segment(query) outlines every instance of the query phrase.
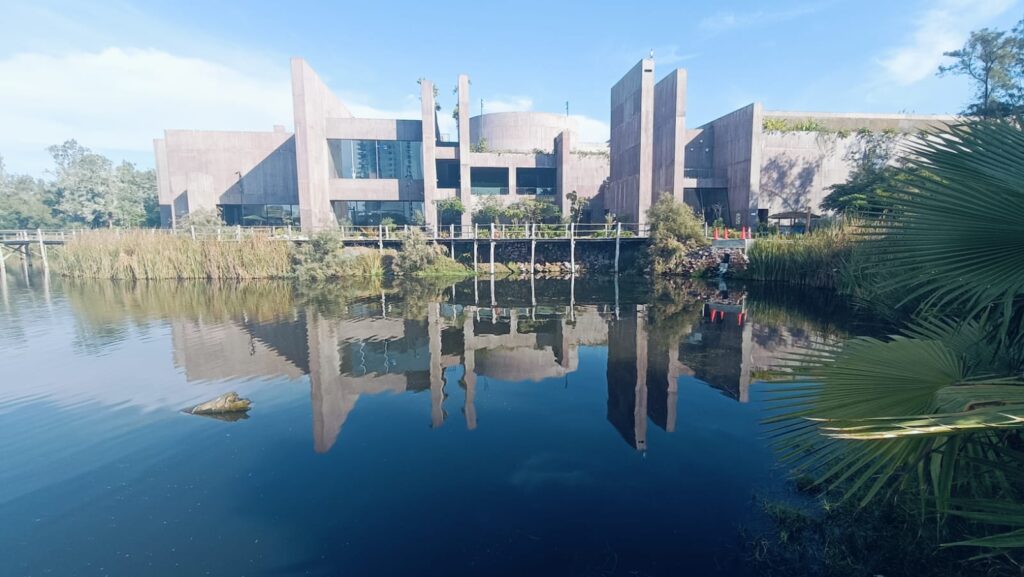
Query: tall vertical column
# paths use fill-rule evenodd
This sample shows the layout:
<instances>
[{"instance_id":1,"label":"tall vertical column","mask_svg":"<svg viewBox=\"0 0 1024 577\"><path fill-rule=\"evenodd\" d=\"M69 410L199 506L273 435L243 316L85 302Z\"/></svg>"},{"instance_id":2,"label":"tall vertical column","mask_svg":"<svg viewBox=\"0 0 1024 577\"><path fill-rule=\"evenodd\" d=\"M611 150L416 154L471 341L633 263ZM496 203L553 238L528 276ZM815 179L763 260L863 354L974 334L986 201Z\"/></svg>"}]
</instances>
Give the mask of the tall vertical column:
<instances>
[{"instance_id":1,"label":"tall vertical column","mask_svg":"<svg viewBox=\"0 0 1024 577\"><path fill-rule=\"evenodd\" d=\"M459 144L458 148L460 172L460 178L459 197L465 209L462 215L462 226L469 227L472 223L473 200L471 193L471 164L470 159L471 149L469 119L470 113L469 77L464 74L458 76L457 94L458 98L458 124Z\"/></svg>"},{"instance_id":2,"label":"tall vertical column","mask_svg":"<svg viewBox=\"0 0 1024 577\"><path fill-rule=\"evenodd\" d=\"M565 130L558 135L555 140L556 154L556 176L557 180L556 201L564 218L570 215L570 203L567 195L572 192L571 177L572 164L571 153L573 142L573 137L571 131Z\"/></svg>"},{"instance_id":3,"label":"tall vertical column","mask_svg":"<svg viewBox=\"0 0 1024 577\"><path fill-rule=\"evenodd\" d=\"M436 159L436 104L434 94L434 84L425 78L420 81L421 99L422 131L422 158L424 219L426 224L432 226L438 224L437 212L435 203L437 188Z\"/></svg>"}]
</instances>

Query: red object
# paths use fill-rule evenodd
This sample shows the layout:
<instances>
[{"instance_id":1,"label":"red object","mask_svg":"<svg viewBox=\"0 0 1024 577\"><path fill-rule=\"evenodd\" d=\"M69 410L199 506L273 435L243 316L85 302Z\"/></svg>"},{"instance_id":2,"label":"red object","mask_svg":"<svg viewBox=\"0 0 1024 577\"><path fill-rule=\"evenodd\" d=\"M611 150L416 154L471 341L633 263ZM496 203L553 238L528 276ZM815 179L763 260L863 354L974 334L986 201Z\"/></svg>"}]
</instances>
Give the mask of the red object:
<instances>
[{"instance_id":1,"label":"red object","mask_svg":"<svg viewBox=\"0 0 1024 577\"><path fill-rule=\"evenodd\" d=\"M719 240L719 231L717 227L715 227L714 230L714 237L713 235L714 240Z\"/></svg>"},{"instance_id":2,"label":"red object","mask_svg":"<svg viewBox=\"0 0 1024 577\"><path fill-rule=\"evenodd\" d=\"M724 237L725 239L729 239L729 230L726 226L726 228L724 228Z\"/></svg>"}]
</instances>

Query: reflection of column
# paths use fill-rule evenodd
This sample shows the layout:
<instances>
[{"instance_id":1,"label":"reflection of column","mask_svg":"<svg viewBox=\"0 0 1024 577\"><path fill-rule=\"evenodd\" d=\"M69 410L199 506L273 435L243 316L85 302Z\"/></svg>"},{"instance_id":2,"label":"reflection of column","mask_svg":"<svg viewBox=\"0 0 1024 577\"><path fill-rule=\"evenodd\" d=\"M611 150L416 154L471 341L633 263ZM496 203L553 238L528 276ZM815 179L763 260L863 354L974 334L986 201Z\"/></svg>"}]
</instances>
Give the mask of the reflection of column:
<instances>
[{"instance_id":1,"label":"reflection of column","mask_svg":"<svg viewBox=\"0 0 1024 577\"><path fill-rule=\"evenodd\" d=\"M466 420L468 430L474 430L477 425L477 417L475 407L475 388L477 377L475 373L475 349L466 346L464 350L463 360L464 372L463 380L466 392L465 403L463 410ZM473 334L473 317L471 313L464 315L464 342L468 341L467 337Z\"/></svg>"},{"instance_id":2,"label":"reflection of column","mask_svg":"<svg viewBox=\"0 0 1024 577\"><path fill-rule=\"evenodd\" d=\"M739 383L739 401L745 404L749 399L749 389L751 381L753 346L752 332L753 324L748 321L744 321L741 337L741 353Z\"/></svg>"},{"instance_id":3,"label":"reflection of column","mask_svg":"<svg viewBox=\"0 0 1024 577\"><path fill-rule=\"evenodd\" d=\"M328 319L322 318L314 309L307 309L305 314L307 326L307 339L309 351L309 371L313 420L314 449L319 453L327 452L334 443L349 413L355 405L359 395L347 390L340 381L341 351L337 323Z\"/></svg>"},{"instance_id":4,"label":"reflection of column","mask_svg":"<svg viewBox=\"0 0 1024 577\"><path fill-rule=\"evenodd\" d=\"M443 404L445 395L444 390L444 379L441 355L441 329L439 303L434 302L428 305L428 314L429 362L431 409L431 419L432 427L437 428L441 426L445 419Z\"/></svg>"},{"instance_id":5,"label":"reflection of column","mask_svg":"<svg viewBox=\"0 0 1024 577\"><path fill-rule=\"evenodd\" d=\"M646 314L643 305L638 305L636 323L636 390L634 416L634 424L636 448L642 451L646 451L647 407L647 381L648 359L648 343L646 327Z\"/></svg>"}]
</instances>

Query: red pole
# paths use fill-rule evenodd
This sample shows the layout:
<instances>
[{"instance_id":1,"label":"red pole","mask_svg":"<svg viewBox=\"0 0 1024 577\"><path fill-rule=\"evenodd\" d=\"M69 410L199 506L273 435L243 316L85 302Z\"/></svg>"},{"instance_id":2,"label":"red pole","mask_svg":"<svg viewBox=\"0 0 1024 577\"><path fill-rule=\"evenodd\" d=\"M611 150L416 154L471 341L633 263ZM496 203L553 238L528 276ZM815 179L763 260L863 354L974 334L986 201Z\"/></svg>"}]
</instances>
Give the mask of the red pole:
<instances>
[{"instance_id":1,"label":"red pole","mask_svg":"<svg viewBox=\"0 0 1024 577\"><path fill-rule=\"evenodd\" d=\"M713 235L714 240L719 240L719 230L716 226L714 229L714 237Z\"/></svg>"},{"instance_id":2,"label":"red pole","mask_svg":"<svg viewBox=\"0 0 1024 577\"><path fill-rule=\"evenodd\" d=\"M728 240L729 238L729 231L728 227L725 227L724 230L724 239Z\"/></svg>"}]
</instances>

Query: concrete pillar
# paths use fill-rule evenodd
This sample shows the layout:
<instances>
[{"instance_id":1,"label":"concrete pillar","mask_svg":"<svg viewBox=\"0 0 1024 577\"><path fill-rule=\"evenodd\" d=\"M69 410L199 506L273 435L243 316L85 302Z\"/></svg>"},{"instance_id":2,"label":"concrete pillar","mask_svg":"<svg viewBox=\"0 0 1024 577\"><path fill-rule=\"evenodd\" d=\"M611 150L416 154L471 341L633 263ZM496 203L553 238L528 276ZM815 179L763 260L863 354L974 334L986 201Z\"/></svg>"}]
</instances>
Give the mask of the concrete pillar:
<instances>
[{"instance_id":1,"label":"concrete pillar","mask_svg":"<svg viewBox=\"0 0 1024 577\"><path fill-rule=\"evenodd\" d=\"M434 84L426 79L421 79L420 84L421 113L422 121L422 165L424 184L424 219L426 224L431 225L438 223L437 207L435 203L437 191L436 156L437 129L436 124L436 114L434 92Z\"/></svg>"},{"instance_id":2,"label":"concrete pillar","mask_svg":"<svg viewBox=\"0 0 1024 577\"><path fill-rule=\"evenodd\" d=\"M490 241L489 245L490 253L490 274L492 277L492 284L493 282L493 276L495 273L495 242L494 238L495 236L495 232L494 223L491 223L490 228Z\"/></svg>"},{"instance_id":3,"label":"concrete pillar","mask_svg":"<svg viewBox=\"0 0 1024 577\"><path fill-rule=\"evenodd\" d=\"M619 271L620 251L621 231L621 223L616 223L616 236L615 243L614 266L614 272L617 274Z\"/></svg>"},{"instance_id":4,"label":"concrete pillar","mask_svg":"<svg viewBox=\"0 0 1024 577\"><path fill-rule=\"evenodd\" d=\"M572 133L567 130L560 133L555 141L556 155L556 176L557 188L555 201L560 208L563 218L570 215L570 204L567 196L572 190L572 180L571 169L573 165L571 153L574 142Z\"/></svg>"},{"instance_id":5,"label":"concrete pillar","mask_svg":"<svg viewBox=\"0 0 1024 577\"><path fill-rule=\"evenodd\" d=\"M458 195L465 208L461 218L462 224L469 227L472 223L473 201L471 193L471 162L470 157L471 153L470 130L469 124L470 110L469 77L464 74L458 76L457 92L458 102L458 130L459 138L458 149L460 172L460 186L458 190Z\"/></svg>"},{"instance_id":6,"label":"concrete pillar","mask_svg":"<svg viewBox=\"0 0 1024 577\"><path fill-rule=\"evenodd\" d=\"M443 424L445 417L443 405L445 398L443 368L441 364L441 342L440 303L431 303L428 308L429 370L431 406L431 428L438 428Z\"/></svg>"},{"instance_id":7,"label":"concrete pillar","mask_svg":"<svg viewBox=\"0 0 1024 577\"><path fill-rule=\"evenodd\" d=\"M464 413L466 420L466 425L468 430L474 430L477 426L477 417L475 407L475 388L477 377L475 373L475 349L467 346L464 351L463 358L464 375L463 380L465 385L466 395L464 406ZM464 335L472 335L474 330L473 325L473 315L466 313L463 325L463 331Z\"/></svg>"}]
</instances>

